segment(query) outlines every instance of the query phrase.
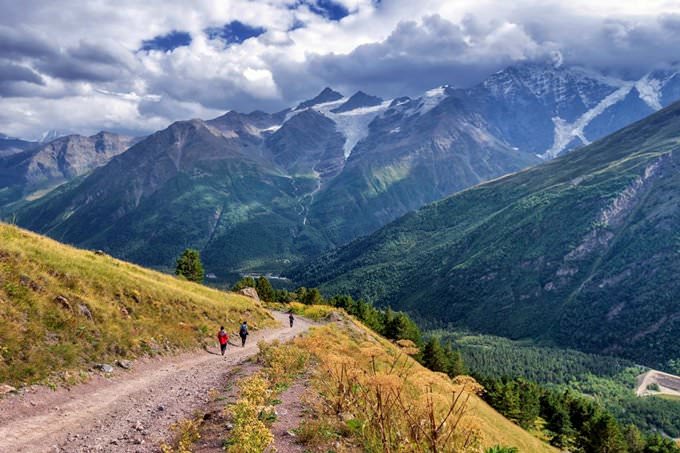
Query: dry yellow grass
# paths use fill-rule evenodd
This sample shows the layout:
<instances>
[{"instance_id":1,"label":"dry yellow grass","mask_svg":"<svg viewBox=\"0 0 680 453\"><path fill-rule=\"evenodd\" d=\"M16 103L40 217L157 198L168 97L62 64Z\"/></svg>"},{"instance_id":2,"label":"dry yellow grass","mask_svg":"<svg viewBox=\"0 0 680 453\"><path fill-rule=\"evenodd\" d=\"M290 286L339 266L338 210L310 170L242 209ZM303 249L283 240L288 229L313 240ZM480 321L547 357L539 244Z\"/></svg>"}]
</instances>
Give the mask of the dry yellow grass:
<instances>
[{"instance_id":1,"label":"dry yellow grass","mask_svg":"<svg viewBox=\"0 0 680 453\"><path fill-rule=\"evenodd\" d=\"M12 226L0 223L0 383L20 385L42 381L57 375L74 377L78 373L63 373L68 370L81 370L96 362L106 362L116 358L158 353L168 350L194 347L211 340L221 323L233 332L243 317L255 328L261 328L274 323L273 318L261 305L246 297L209 288L92 252L76 249Z\"/></svg>"},{"instance_id":2,"label":"dry yellow grass","mask_svg":"<svg viewBox=\"0 0 680 453\"><path fill-rule=\"evenodd\" d=\"M330 376L341 369L346 373L357 373L362 376L369 376L368 385L373 385L369 379L380 380L378 384L384 388L392 387L406 393L407 401L425 401L429 399L440 406L440 415L450 403L452 394L463 389L472 389L475 383L472 379L463 387L463 383L467 379L458 379L454 382L448 376L428 370L406 355L396 346L369 330L359 323L349 319L343 323L335 323L314 329L306 336L295 341L297 345L310 351L318 358L322 368L329 367L336 369L320 376L317 386L325 386L334 378ZM509 421L493 409L474 393L466 392L469 396L467 400L467 409L460 425L479 437L479 444L464 451L478 451L496 445L514 446L523 452L556 452L556 450ZM390 369L398 356L400 361L398 367L407 370L407 379L399 380ZM394 451L419 451L420 447L401 445L400 449ZM443 451L460 451L460 448L450 444ZM316 388L327 396L333 394L332 390ZM337 404L348 404L340 400ZM335 394L339 399L344 396ZM408 420L403 424L408 426Z\"/></svg>"}]
</instances>

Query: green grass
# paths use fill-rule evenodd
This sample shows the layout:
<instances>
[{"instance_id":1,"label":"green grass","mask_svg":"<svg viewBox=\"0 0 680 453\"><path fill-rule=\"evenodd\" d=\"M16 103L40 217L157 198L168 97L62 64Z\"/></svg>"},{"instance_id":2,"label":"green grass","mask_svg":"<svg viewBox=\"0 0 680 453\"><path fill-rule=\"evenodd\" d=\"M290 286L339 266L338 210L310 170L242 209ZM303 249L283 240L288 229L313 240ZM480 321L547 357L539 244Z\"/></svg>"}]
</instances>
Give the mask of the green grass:
<instances>
[{"instance_id":1,"label":"green grass","mask_svg":"<svg viewBox=\"0 0 680 453\"><path fill-rule=\"evenodd\" d=\"M75 249L6 224L0 224L0 381L15 385L29 384L60 376L66 380L79 370L87 369L94 363L110 362L117 358L162 353L180 348L191 348L210 341L221 323L233 332L241 319L246 319L258 329L274 323L271 316L261 305L246 297L219 291L88 251Z\"/></svg>"}]
</instances>

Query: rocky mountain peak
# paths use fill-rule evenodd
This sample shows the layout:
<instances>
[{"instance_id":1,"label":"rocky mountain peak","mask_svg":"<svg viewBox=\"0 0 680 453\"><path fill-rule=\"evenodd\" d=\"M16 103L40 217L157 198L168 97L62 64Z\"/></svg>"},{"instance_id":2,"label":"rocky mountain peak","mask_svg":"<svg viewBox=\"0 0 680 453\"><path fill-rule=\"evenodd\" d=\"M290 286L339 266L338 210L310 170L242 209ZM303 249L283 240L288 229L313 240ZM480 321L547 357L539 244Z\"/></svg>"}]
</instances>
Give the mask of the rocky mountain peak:
<instances>
[{"instance_id":1,"label":"rocky mountain peak","mask_svg":"<svg viewBox=\"0 0 680 453\"><path fill-rule=\"evenodd\" d=\"M366 94L362 91L358 91L353 95L344 103L340 106L330 111L336 113L340 113L353 110L364 107L371 107L379 105L383 102L383 99L379 97Z\"/></svg>"},{"instance_id":2,"label":"rocky mountain peak","mask_svg":"<svg viewBox=\"0 0 680 453\"><path fill-rule=\"evenodd\" d=\"M296 108L295 110L299 110L311 107L319 104L336 101L342 99L344 96L340 93L334 90L329 87L326 87L315 97L309 100L301 102Z\"/></svg>"}]
</instances>

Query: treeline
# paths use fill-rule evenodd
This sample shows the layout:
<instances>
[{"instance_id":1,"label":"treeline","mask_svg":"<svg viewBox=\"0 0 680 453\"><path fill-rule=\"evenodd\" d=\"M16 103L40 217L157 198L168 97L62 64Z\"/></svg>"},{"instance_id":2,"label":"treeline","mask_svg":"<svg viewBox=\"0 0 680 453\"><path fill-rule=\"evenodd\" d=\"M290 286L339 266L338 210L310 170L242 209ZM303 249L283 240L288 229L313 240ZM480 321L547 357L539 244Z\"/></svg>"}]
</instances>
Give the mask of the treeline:
<instances>
[{"instance_id":1,"label":"treeline","mask_svg":"<svg viewBox=\"0 0 680 453\"><path fill-rule=\"evenodd\" d=\"M598 403L571 392L545 388L533 382L522 379L483 379L479 381L485 388L484 397L496 410L526 429L536 428L539 420L545 421L543 429L549 437L551 444L563 450L582 453L599 453L606 452L629 453L680 453L680 449L675 442L658 434L645 435L633 424L622 426L613 415L601 407Z\"/></svg>"},{"instance_id":2,"label":"treeline","mask_svg":"<svg viewBox=\"0 0 680 453\"><path fill-rule=\"evenodd\" d=\"M354 316L368 327L386 338L396 341L401 340L410 340L421 350L415 357L420 363L433 371L445 373L452 377L465 373L465 368L460 351L454 348L452 341L442 343L436 335L425 339L419 327L408 314L390 309L379 309L364 300L356 300L348 295L337 295L326 299L317 288L309 288L301 287L294 291L273 288L269 281L265 277L261 276L256 279L252 277L245 277L240 280L232 287L232 291L239 291L244 288L251 287L256 289L260 298L266 302L274 302L287 303L295 301L308 305L326 305L343 309L349 314Z\"/></svg>"},{"instance_id":3,"label":"treeline","mask_svg":"<svg viewBox=\"0 0 680 453\"><path fill-rule=\"evenodd\" d=\"M672 437L680 437L680 405L678 401L655 397L639 397L635 395L634 388L637 376L646 370L627 359L585 353L573 350L539 346L488 335L473 335L447 332L442 337L453 342L460 351L466 364L473 375L478 378L520 378L563 390L568 388L582 394L590 395L596 399L623 424L633 424L645 432L658 431Z\"/></svg>"},{"instance_id":4,"label":"treeline","mask_svg":"<svg viewBox=\"0 0 680 453\"><path fill-rule=\"evenodd\" d=\"M520 377L541 383L567 384L578 378L590 374L603 377L613 377L636 365L631 361L615 357L584 353L579 351L531 345L488 335L454 335L443 333L449 338L453 339L460 349L470 367L480 374L488 376L501 376Z\"/></svg>"}]
</instances>

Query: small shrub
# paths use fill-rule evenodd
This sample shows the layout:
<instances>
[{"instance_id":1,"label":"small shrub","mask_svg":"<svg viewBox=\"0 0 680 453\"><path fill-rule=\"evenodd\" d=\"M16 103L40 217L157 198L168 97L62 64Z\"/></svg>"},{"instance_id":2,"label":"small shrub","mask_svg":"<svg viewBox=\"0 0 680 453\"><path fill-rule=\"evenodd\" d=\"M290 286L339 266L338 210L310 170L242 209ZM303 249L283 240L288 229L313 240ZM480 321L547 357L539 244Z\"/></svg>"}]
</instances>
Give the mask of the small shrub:
<instances>
[{"instance_id":1,"label":"small shrub","mask_svg":"<svg viewBox=\"0 0 680 453\"><path fill-rule=\"evenodd\" d=\"M261 374L256 374L243 380L240 384L241 395L238 401L230 407L229 412L233 415L234 428L228 441L227 453L261 453L273 442L273 436L261 418L267 401L271 393L269 382Z\"/></svg>"},{"instance_id":2,"label":"small shrub","mask_svg":"<svg viewBox=\"0 0 680 453\"><path fill-rule=\"evenodd\" d=\"M173 446L163 443L160 448L162 453L191 453L191 447L193 443L200 439L200 420L190 419L184 419L172 425L171 429L174 434Z\"/></svg>"}]
</instances>

